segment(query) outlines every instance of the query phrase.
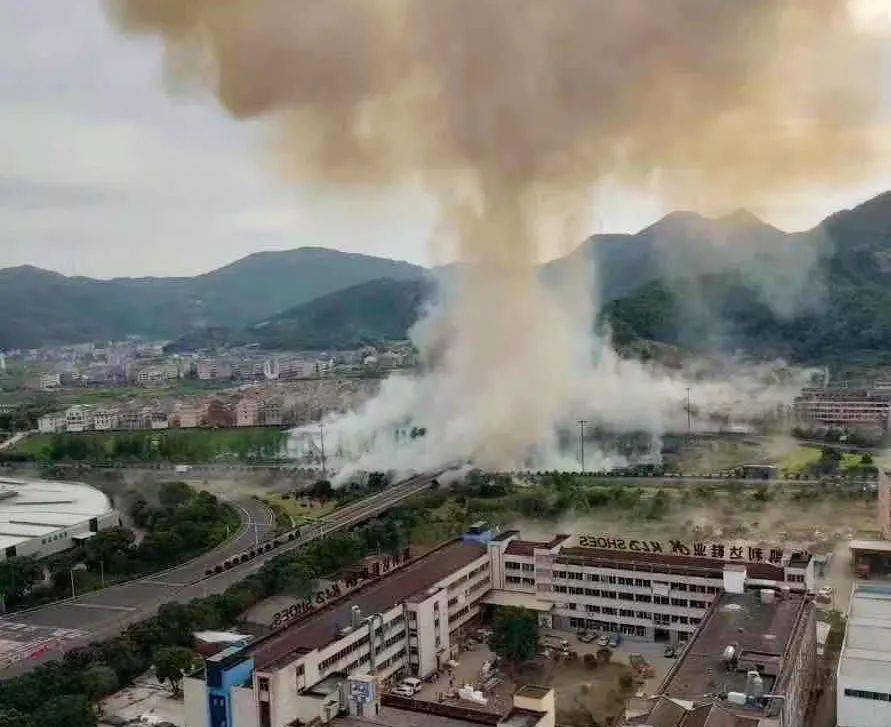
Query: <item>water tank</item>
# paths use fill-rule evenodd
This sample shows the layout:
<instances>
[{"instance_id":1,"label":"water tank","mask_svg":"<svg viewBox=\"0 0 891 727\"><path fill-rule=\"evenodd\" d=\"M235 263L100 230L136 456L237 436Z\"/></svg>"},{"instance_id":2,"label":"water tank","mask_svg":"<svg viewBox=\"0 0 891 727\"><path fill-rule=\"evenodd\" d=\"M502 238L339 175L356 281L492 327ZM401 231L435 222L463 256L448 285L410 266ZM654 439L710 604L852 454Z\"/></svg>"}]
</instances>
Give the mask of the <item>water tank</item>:
<instances>
[{"instance_id":1,"label":"water tank","mask_svg":"<svg viewBox=\"0 0 891 727\"><path fill-rule=\"evenodd\" d=\"M751 696L753 700L758 701L763 697L764 691L764 686L763 679L760 675L756 673L752 680L752 691Z\"/></svg>"},{"instance_id":2,"label":"water tank","mask_svg":"<svg viewBox=\"0 0 891 727\"><path fill-rule=\"evenodd\" d=\"M736 647L733 645L729 645L724 648L723 654L723 660L727 666L732 665L735 660L736 656Z\"/></svg>"},{"instance_id":3,"label":"water tank","mask_svg":"<svg viewBox=\"0 0 891 727\"><path fill-rule=\"evenodd\" d=\"M775 593L773 589L765 588L760 590L760 595L762 604L769 604L774 602L775 598Z\"/></svg>"},{"instance_id":4,"label":"water tank","mask_svg":"<svg viewBox=\"0 0 891 727\"><path fill-rule=\"evenodd\" d=\"M728 692L727 697L727 701L732 704L741 706L747 704L747 699L745 693L741 692Z\"/></svg>"}]
</instances>

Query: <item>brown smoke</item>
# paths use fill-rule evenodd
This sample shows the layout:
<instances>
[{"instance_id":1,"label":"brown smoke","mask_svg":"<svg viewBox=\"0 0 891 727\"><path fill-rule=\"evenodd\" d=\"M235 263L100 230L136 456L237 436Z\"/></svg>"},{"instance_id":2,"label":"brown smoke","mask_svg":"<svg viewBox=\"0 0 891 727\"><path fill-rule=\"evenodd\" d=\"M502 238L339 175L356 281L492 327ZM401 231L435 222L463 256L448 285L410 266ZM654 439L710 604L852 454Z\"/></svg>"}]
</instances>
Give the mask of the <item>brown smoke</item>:
<instances>
[{"instance_id":1,"label":"brown smoke","mask_svg":"<svg viewBox=\"0 0 891 727\"><path fill-rule=\"evenodd\" d=\"M278 130L277 160L299 180L374 183L419 179L438 196L442 209L444 239L455 240L460 259L473 263L447 315L455 336L445 365L451 384L439 418L463 422L461 437L486 443L485 458L502 465L547 440L575 388L577 359L573 341L587 327L541 290L534 267L547 240L540 238L544 217L573 218L592 184L605 177L657 187L676 204L701 208L745 205L793 184L838 180L878 161L870 154L879 78L875 44L858 36L841 0L108 0L110 15L128 32L162 34L170 79L209 85L232 116L269 118Z\"/></svg>"}]
</instances>

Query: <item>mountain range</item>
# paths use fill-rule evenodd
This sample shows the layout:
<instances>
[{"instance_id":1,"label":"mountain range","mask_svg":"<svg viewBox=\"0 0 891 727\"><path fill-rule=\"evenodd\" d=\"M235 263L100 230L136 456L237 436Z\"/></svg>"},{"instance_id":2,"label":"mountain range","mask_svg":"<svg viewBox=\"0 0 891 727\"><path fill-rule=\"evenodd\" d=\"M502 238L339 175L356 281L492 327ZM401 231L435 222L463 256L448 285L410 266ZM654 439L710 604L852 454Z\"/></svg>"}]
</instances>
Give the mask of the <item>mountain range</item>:
<instances>
[{"instance_id":1,"label":"mountain range","mask_svg":"<svg viewBox=\"0 0 891 727\"><path fill-rule=\"evenodd\" d=\"M647 338L694 349L719 349L808 361L851 355L879 358L891 357L891 191L851 209L835 213L810 230L787 234L743 210L713 220L691 212L674 212L636 234L593 235L569 255L541 266L543 281L552 286L582 265L591 274L600 327L609 326L620 345ZM254 254L218 270L190 278L133 278L105 280L65 276L31 267L0 269L0 348L119 338L131 334L177 339L173 348L192 349L210 345L256 343L265 348L330 348L404 337L433 287L429 270L408 263L314 247Z\"/></svg>"}]
</instances>

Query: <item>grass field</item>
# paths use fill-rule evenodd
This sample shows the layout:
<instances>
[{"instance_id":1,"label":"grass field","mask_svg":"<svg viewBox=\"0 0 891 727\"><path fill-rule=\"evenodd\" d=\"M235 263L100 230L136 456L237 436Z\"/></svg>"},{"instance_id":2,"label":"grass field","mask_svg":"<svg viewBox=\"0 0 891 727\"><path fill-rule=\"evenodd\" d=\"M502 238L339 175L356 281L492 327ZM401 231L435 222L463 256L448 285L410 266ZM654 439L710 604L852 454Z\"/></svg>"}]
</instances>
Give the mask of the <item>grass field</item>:
<instances>
[{"instance_id":1,"label":"grass field","mask_svg":"<svg viewBox=\"0 0 891 727\"><path fill-rule=\"evenodd\" d=\"M269 459L282 456L287 434L279 429L260 427L218 429L177 429L125 432L89 432L73 434L36 434L19 441L10 451L27 454L47 461L166 461L188 463L198 463L225 460Z\"/></svg>"},{"instance_id":2,"label":"grass field","mask_svg":"<svg viewBox=\"0 0 891 727\"><path fill-rule=\"evenodd\" d=\"M797 474L812 464L816 463L820 459L821 453L820 449L813 447L801 447L788 453L778 464L781 470L793 474Z\"/></svg>"}]
</instances>

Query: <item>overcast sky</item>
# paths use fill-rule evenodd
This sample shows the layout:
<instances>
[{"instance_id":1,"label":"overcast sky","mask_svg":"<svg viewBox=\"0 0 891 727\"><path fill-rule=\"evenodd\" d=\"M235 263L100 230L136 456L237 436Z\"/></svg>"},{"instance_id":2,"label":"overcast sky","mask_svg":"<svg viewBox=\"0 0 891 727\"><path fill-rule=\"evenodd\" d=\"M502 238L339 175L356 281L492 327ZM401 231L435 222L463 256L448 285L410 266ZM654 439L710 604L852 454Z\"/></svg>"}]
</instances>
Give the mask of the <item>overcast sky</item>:
<instances>
[{"instance_id":1,"label":"overcast sky","mask_svg":"<svg viewBox=\"0 0 891 727\"><path fill-rule=\"evenodd\" d=\"M231 121L210 98L171 94L162 83L159 42L123 37L108 24L98 0L2 0L0 12L0 267L30 264L64 273L105 277L128 275L188 275L204 272L256 251L316 245L429 263L426 243L435 220L436 205L419 190L375 191L293 187L278 179L264 159L264 125ZM804 229L840 207L850 206L891 187L891 174L848 188L798 191L754 212L785 230ZM605 185L592 196L590 231L634 232L669 211L654 196Z\"/></svg>"}]
</instances>

